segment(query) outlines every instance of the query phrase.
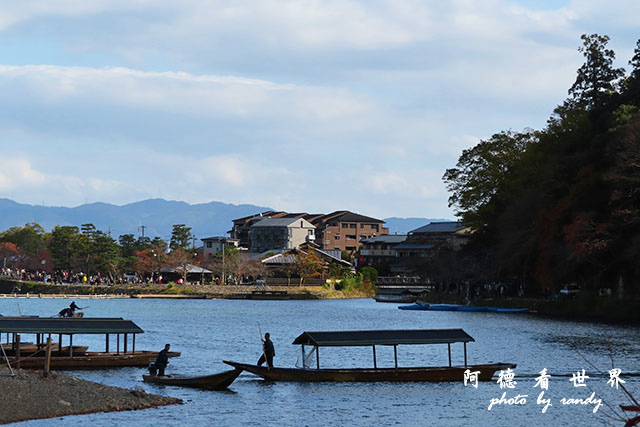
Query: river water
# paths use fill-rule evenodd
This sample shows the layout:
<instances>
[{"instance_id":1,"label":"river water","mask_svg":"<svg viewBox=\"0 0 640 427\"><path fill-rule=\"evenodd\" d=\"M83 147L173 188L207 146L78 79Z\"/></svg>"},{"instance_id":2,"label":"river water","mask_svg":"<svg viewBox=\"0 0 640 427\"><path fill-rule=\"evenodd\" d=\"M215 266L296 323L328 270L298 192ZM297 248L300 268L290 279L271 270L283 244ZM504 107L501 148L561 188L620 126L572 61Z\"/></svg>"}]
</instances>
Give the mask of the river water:
<instances>
[{"instance_id":1,"label":"river water","mask_svg":"<svg viewBox=\"0 0 640 427\"><path fill-rule=\"evenodd\" d=\"M301 349L290 344L303 330L335 330L462 328L476 340L468 345L469 363L516 362L514 389L501 389L495 380L465 387L462 380L454 383L323 383L317 384L269 383L244 372L226 392L204 391L142 383L142 368L71 372L78 377L114 386L143 389L147 392L181 398L185 404L137 411L83 415L18 423L27 426L74 425L112 426L117 425L161 425L228 426L258 424L278 426L365 425L387 426L532 425L621 425L619 404L630 404L623 391L607 384L612 363L618 368L627 388L640 400L640 336L638 327L545 319L528 314L410 311L398 310L396 304L378 303L370 299L303 301L84 299L75 301L89 317L120 317L132 320L146 332L136 338L136 348L160 350L166 342L183 355L172 360L166 372L184 375L202 375L226 370L223 359L254 363L261 354L258 323L264 332L270 332L276 348L275 366L291 367L296 364ZM42 298L0 299L0 315L18 315L18 306L24 315L50 316L69 304L71 300ZM447 347L443 345L426 346L398 346L398 359L401 366L448 365ZM371 348L323 348L320 355L322 367L372 367ZM551 406L543 413L543 404L537 404L540 388L533 385L544 367L551 376L544 398L550 398ZM393 347L377 347L378 366L393 367ZM88 345L95 350L104 350L104 337L77 336L73 343ZM505 399L526 395L526 403L518 405L496 404L488 411L491 401L506 392ZM603 404L593 413L597 403L563 404L561 399L586 399L593 393ZM452 349L454 364L463 364L463 345L454 343ZM584 369L586 374L585 387L576 387L570 378Z\"/></svg>"}]
</instances>

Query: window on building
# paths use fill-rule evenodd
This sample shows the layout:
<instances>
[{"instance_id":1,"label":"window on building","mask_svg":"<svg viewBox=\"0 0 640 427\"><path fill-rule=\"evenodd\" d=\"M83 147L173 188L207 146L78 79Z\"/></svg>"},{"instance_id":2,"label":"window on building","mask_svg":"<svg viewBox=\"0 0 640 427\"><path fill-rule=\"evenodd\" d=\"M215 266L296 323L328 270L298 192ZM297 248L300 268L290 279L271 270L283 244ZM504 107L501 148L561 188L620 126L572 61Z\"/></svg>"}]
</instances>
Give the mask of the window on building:
<instances>
[{"instance_id":1,"label":"window on building","mask_svg":"<svg viewBox=\"0 0 640 427\"><path fill-rule=\"evenodd\" d=\"M344 248L346 249L344 250L351 251L355 251L356 248L353 246L348 246Z\"/></svg>"},{"instance_id":2,"label":"window on building","mask_svg":"<svg viewBox=\"0 0 640 427\"><path fill-rule=\"evenodd\" d=\"M355 229L356 228L356 224L350 224L349 227Z\"/></svg>"},{"instance_id":3,"label":"window on building","mask_svg":"<svg viewBox=\"0 0 640 427\"><path fill-rule=\"evenodd\" d=\"M343 223L342 224L342 228L349 228L349 224Z\"/></svg>"},{"instance_id":4,"label":"window on building","mask_svg":"<svg viewBox=\"0 0 640 427\"><path fill-rule=\"evenodd\" d=\"M354 240L356 239L356 235L346 235L346 238L349 240Z\"/></svg>"},{"instance_id":5,"label":"window on building","mask_svg":"<svg viewBox=\"0 0 640 427\"><path fill-rule=\"evenodd\" d=\"M212 242L206 242L206 247L208 248L212 248Z\"/></svg>"},{"instance_id":6,"label":"window on building","mask_svg":"<svg viewBox=\"0 0 640 427\"><path fill-rule=\"evenodd\" d=\"M335 238L335 240L340 240L340 236L338 235L336 235Z\"/></svg>"},{"instance_id":7,"label":"window on building","mask_svg":"<svg viewBox=\"0 0 640 427\"><path fill-rule=\"evenodd\" d=\"M371 224L371 229L375 229L373 230L378 231L379 229L379 228L378 224Z\"/></svg>"},{"instance_id":8,"label":"window on building","mask_svg":"<svg viewBox=\"0 0 640 427\"><path fill-rule=\"evenodd\" d=\"M360 224L360 227L361 229L364 228L365 224Z\"/></svg>"}]
</instances>

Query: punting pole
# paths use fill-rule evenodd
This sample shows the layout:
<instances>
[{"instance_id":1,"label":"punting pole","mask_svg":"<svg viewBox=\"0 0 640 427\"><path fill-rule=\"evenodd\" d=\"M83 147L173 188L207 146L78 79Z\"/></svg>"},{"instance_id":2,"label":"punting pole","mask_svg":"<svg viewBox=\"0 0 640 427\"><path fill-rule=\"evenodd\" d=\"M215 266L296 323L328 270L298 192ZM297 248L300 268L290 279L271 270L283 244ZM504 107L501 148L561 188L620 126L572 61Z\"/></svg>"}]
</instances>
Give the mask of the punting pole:
<instances>
[{"instance_id":1,"label":"punting pole","mask_svg":"<svg viewBox=\"0 0 640 427\"><path fill-rule=\"evenodd\" d=\"M397 351L397 345L394 345L394 354L395 366L396 370L398 368Z\"/></svg>"},{"instance_id":2,"label":"punting pole","mask_svg":"<svg viewBox=\"0 0 640 427\"><path fill-rule=\"evenodd\" d=\"M375 345L372 346L373 350L373 355L374 369L377 369L376 352L376 350Z\"/></svg>"},{"instance_id":3,"label":"punting pole","mask_svg":"<svg viewBox=\"0 0 640 427\"><path fill-rule=\"evenodd\" d=\"M446 344L448 345L448 350L449 364L450 368L452 366L451 353L451 347L450 343Z\"/></svg>"}]
</instances>

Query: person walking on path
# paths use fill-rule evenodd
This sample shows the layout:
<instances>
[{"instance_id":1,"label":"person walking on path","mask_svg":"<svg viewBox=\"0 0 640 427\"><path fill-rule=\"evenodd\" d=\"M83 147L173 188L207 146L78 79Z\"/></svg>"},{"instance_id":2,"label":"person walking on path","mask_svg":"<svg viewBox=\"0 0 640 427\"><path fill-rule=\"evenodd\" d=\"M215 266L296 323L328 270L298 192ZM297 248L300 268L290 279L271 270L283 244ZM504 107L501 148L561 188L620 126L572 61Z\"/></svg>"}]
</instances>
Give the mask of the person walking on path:
<instances>
[{"instance_id":1,"label":"person walking on path","mask_svg":"<svg viewBox=\"0 0 640 427\"><path fill-rule=\"evenodd\" d=\"M165 369L169 363L168 358L168 354L167 354L170 348L170 344L165 344L165 345L164 349L159 352L155 362L155 365L158 370L158 376L165 376Z\"/></svg>"},{"instance_id":2,"label":"person walking on path","mask_svg":"<svg viewBox=\"0 0 640 427\"><path fill-rule=\"evenodd\" d=\"M257 365L260 366L266 361L269 368L273 368L273 358L275 355L274 345L270 339L270 335L267 331L264 336L263 343L263 353L258 361Z\"/></svg>"}]
</instances>

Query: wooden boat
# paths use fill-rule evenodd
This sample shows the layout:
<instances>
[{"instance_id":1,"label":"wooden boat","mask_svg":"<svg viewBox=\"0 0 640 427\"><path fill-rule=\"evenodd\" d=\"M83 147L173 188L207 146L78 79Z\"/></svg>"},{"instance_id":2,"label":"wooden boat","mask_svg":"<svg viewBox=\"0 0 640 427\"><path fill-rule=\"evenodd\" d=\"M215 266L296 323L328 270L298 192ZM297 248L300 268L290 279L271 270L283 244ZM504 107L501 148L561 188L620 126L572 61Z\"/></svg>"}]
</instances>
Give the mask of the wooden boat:
<instances>
[{"instance_id":1,"label":"wooden boat","mask_svg":"<svg viewBox=\"0 0 640 427\"><path fill-rule=\"evenodd\" d=\"M375 296L376 302L393 303L412 303L416 301L418 297L414 295L406 294L379 294Z\"/></svg>"},{"instance_id":2,"label":"wooden boat","mask_svg":"<svg viewBox=\"0 0 640 427\"><path fill-rule=\"evenodd\" d=\"M42 348L47 339L52 337L57 338L57 343L52 342L50 365L50 369L73 369L125 367L126 366L145 367L156 358L158 351L136 351L136 335L145 332L131 321L120 318L52 318L26 317L0 317L0 335L6 333L9 342L9 335L13 337L8 347L14 348L19 344L21 349L20 359L14 352L12 356L7 355L7 361L16 367L25 368L41 369L45 367L46 355ZM101 335L105 336L105 352L87 352L88 347L73 345L73 336L86 334ZM39 353L24 354L21 334L35 334L37 343L42 347ZM62 346L62 336L68 337L69 346ZM169 357L180 357L180 352L168 352Z\"/></svg>"},{"instance_id":3,"label":"wooden boat","mask_svg":"<svg viewBox=\"0 0 640 427\"><path fill-rule=\"evenodd\" d=\"M272 368L229 361L223 361L231 366L254 374L271 381L318 382L430 382L463 381L465 372L479 372L478 380L489 381L497 371L517 367L512 363L500 363L467 365L466 343L475 340L461 329L443 329L441 330L393 330L304 332L292 342L302 346L303 361L305 358L304 346L314 346L316 358L316 368ZM319 347L339 347L342 346L371 346L373 350L373 368L339 369L321 369L318 354ZM412 345L413 344L447 344L449 351L449 366L413 367L399 367L397 357L397 345ZM381 368L376 365L376 345L394 346L395 366L390 368ZM451 343L464 342L464 365L453 367L451 359Z\"/></svg>"},{"instance_id":4,"label":"wooden boat","mask_svg":"<svg viewBox=\"0 0 640 427\"><path fill-rule=\"evenodd\" d=\"M223 361L232 366L247 371L270 381L307 382L435 382L462 381L466 370L480 371L479 380L484 381L490 381L496 371L516 367L516 364L491 364L475 365L467 367L427 367L405 368L351 369L308 369L267 367L228 361Z\"/></svg>"},{"instance_id":5,"label":"wooden boat","mask_svg":"<svg viewBox=\"0 0 640 427\"><path fill-rule=\"evenodd\" d=\"M157 351L134 351L136 352L118 353L89 352L79 355L70 356L66 355L52 356L50 360L50 365L51 369L93 369L123 367L147 367L149 363L154 361L158 353ZM45 357L26 357L21 356L20 367L28 369L41 369L44 365L45 361ZM169 352L167 357L179 357L181 352ZM9 361L13 366L16 361L14 357L9 357Z\"/></svg>"},{"instance_id":6,"label":"wooden boat","mask_svg":"<svg viewBox=\"0 0 640 427\"><path fill-rule=\"evenodd\" d=\"M239 368L235 368L235 369L216 374L204 376L192 377L166 376L159 376L143 375L143 381L150 383L175 386L198 388L213 390L226 390L240 374L243 370Z\"/></svg>"},{"instance_id":7,"label":"wooden boat","mask_svg":"<svg viewBox=\"0 0 640 427\"><path fill-rule=\"evenodd\" d=\"M429 310L429 305L413 304L409 305L404 305L398 306L398 309L405 310Z\"/></svg>"},{"instance_id":8,"label":"wooden boat","mask_svg":"<svg viewBox=\"0 0 640 427\"><path fill-rule=\"evenodd\" d=\"M20 355L24 357L30 355L40 352L42 356L46 351L46 346L41 344L41 345L30 344L28 345L20 345ZM60 356L69 355L70 350L70 346L64 346L59 349L56 347L52 347L52 357ZM80 355L87 352L89 346L82 346L74 345L72 351L73 355ZM12 348L11 344L3 344L5 352L8 356L12 356L16 354L16 351Z\"/></svg>"}]
</instances>

